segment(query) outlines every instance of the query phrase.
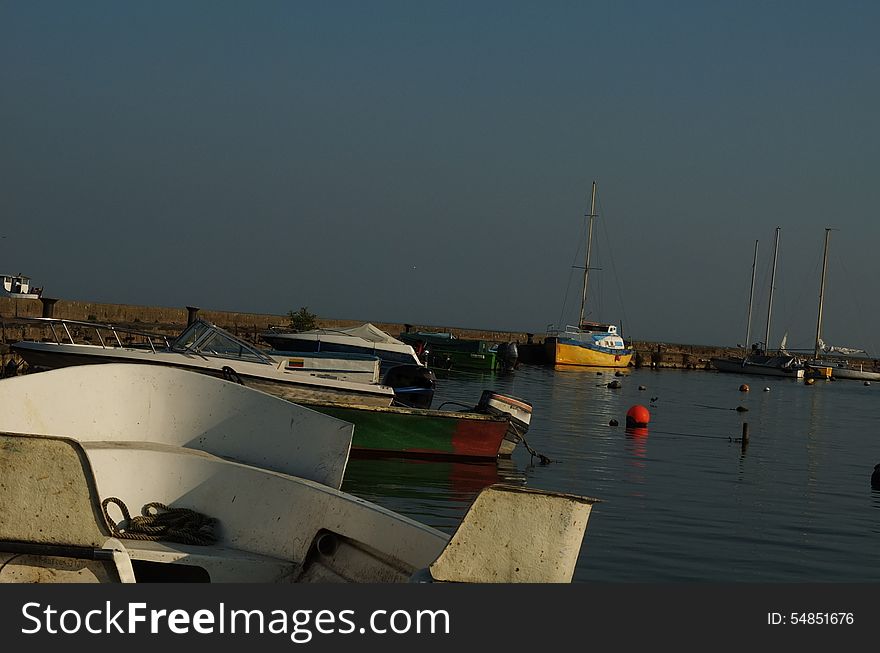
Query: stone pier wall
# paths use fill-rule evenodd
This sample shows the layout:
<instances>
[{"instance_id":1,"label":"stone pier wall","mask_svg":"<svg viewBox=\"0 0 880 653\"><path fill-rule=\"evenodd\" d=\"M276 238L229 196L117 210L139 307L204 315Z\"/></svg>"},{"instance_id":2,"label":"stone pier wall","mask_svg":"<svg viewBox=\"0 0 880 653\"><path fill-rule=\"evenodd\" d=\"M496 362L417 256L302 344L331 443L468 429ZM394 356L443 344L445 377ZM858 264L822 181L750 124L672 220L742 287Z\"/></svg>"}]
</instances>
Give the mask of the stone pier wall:
<instances>
[{"instance_id":1,"label":"stone pier wall","mask_svg":"<svg viewBox=\"0 0 880 653\"><path fill-rule=\"evenodd\" d=\"M35 300L0 297L0 316L2 320L2 338L4 358L9 343L21 340L40 340L49 336L44 326L37 326L25 319L39 317L47 313L56 318L106 323L174 336L185 327L188 317L187 307L165 307L99 303L59 299L51 305ZM739 350L729 348L643 341L633 343L636 353L632 364L641 367L695 369L708 369L710 357L728 355ZM540 363L544 334L533 334L495 330L480 330L446 326L412 324L412 331L451 332L462 338L482 339L493 342L516 342L520 347L523 360L531 359L536 363ZM241 337L259 344L259 333L273 326L286 327L288 322L286 315L261 314L200 309L198 314ZM327 328L343 328L360 325L364 321L318 318L318 325ZM394 336L404 331L407 325L387 322L372 322L379 328Z\"/></svg>"}]
</instances>

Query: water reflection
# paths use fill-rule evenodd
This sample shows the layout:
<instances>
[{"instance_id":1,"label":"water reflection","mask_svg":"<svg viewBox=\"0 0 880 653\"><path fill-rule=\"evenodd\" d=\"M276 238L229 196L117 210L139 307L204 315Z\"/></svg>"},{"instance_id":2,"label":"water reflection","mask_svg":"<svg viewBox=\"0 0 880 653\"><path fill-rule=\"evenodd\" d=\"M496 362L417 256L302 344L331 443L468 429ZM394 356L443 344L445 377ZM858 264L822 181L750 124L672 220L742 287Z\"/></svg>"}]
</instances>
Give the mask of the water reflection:
<instances>
[{"instance_id":1,"label":"water reflection","mask_svg":"<svg viewBox=\"0 0 880 653\"><path fill-rule=\"evenodd\" d=\"M478 493L490 485L500 483L521 486L526 485L526 475L512 459L502 459L492 462L431 461L407 458L369 458L350 458L343 481L342 490L393 510L400 510L405 507L407 513L426 524L449 532L453 531Z\"/></svg>"},{"instance_id":2,"label":"water reflection","mask_svg":"<svg viewBox=\"0 0 880 653\"><path fill-rule=\"evenodd\" d=\"M513 460L498 464L431 463L408 461L351 461L343 488L447 532L453 531L478 491L492 482L517 482L536 488L596 496L603 501L588 530L575 575L575 581L628 581L875 582L880 576L880 553L871 534L880 532L880 490L872 491L869 481L874 464L879 462L873 413L880 384L818 383L810 387L790 379L756 380L752 377L687 370L629 370L626 377L616 377L613 370L525 365L508 377L449 378L438 383L435 405L451 399L474 404L487 386L521 397L535 406L527 440L534 448L554 460L554 464L529 466L530 457L524 447L515 450ZM651 409L649 430L623 429L626 412L637 403ZM768 392L739 392L742 382L769 387ZM750 424L750 442L747 453L741 445L743 422ZM614 379L622 381L619 390L606 387ZM612 417L622 426L610 426Z\"/></svg>"},{"instance_id":3,"label":"water reflection","mask_svg":"<svg viewBox=\"0 0 880 653\"><path fill-rule=\"evenodd\" d=\"M625 432L625 447L627 467L626 479L637 486L642 486L646 483L645 472L647 467L645 458L647 454L648 432L647 427L626 427ZM630 490L631 496L642 496L642 491Z\"/></svg>"}]
</instances>

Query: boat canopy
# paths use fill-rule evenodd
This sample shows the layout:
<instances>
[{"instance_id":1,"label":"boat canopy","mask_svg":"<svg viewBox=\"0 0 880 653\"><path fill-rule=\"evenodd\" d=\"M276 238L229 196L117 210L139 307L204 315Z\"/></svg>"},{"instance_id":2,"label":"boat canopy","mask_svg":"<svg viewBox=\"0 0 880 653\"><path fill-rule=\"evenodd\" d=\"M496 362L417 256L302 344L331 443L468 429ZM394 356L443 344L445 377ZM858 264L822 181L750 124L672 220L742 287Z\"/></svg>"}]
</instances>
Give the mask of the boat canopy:
<instances>
[{"instance_id":1,"label":"boat canopy","mask_svg":"<svg viewBox=\"0 0 880 653\"><path fill-rule=\"evenodd\" d=\"M354 337L358 337L371 342L403 345L403 342L397 339L370 323L365 323L361 326L344 329L335 329L323 328L300 332L304 334L331 335L348 335Z\"/></svg>"}]
</instances>

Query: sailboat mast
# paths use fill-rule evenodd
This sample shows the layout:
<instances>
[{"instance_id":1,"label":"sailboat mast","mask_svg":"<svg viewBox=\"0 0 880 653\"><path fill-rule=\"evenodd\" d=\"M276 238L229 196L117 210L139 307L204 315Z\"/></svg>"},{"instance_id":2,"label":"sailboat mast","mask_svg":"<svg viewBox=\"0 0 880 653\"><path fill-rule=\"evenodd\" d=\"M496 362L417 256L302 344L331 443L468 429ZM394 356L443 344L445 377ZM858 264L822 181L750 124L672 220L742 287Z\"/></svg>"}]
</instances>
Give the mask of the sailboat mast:
<instances>
[{"instance_id":1,"label":"sailboat mast","mask_svg":"<svg viewBox=\"0 0 880 653\"><path fill-rule=\"evenodd\" d=\"M756 267L758 252L758 240L756 240L752 270L747 322L747 334L744 343L744 348L748 350L751 337L752 305L753 301L755 282Z\"/></svg>"},{"instance_id":2,"label":"sailboat mast","mask_svg":"<svg viewBox=\"0 0 880 653\"><path fill-rule=\"evenodd\" d=\"M819 347L819 343L821 336L821 329L823 312L824 294L827 266L827 255L831 229L826 227L825 232L825 239L822 271L820 287L816 337L814 349L814 359L818 357Z\"/></svg>"},{"instance_id":3,"label":"sailboat mast","mask_svg":"<svg viewBox=\"0 0 880 653\"><path fill-rule=\"evenodd\" d=\"M777 226L776 231L774 254L770 288L769 297L767 316L766 331L764 343L764 348L765 352L769 350L770 329L772 309L773 296L775 285L775 280L777 265L778 255L779 235L781 228Z\"/></svg>"},{"instance_id":4,"label":"sailboat mast","mask_svg":"<svg viewBox=\"0 0 880 653\"><path fill-rule=\"evenodd\" d=\"M593 220L595 216L596 182L592 182L591 202L588 226L588 237L584 270L583 287L578 328L580 328L584 321L585 307L586 304L591 253Z\"/></svg>"}]
</instances>

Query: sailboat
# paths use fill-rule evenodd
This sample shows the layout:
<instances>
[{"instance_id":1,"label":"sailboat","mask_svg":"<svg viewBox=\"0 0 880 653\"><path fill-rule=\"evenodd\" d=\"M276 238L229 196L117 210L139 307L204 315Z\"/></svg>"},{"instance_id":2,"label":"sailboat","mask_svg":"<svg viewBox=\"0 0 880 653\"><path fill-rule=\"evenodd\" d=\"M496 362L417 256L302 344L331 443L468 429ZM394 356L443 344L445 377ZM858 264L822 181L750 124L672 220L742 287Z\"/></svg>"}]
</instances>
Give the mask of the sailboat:
<instances>
[{"instance_id":1,"label":"sailboat","mask_svg":"<svg viewBox=\"0 0 880 653\"><path fill-rule=\"evenodd\" d=\"M880 373L877 369L874 361L867 358L865 350L856 348L829 346L824 343L821 336L827 266L828 249L831 229L826 228L820 289L816 336L813 357L807 364L811 376L829 376L836 379L847 379L867 381L880 381ZM861 360L850 358L861 354L866 356Z\"/></svg>"},{"instance_id":2,"label":"sailboat","mask_svg":"<svg viewBox=\"0 0 880 653\"><path fill-rule=\"evenodd\" d=\"M740 357L711 358L711 363L714 368L721 372L762 375L767 376L780 376L794 378L803 378L805 372L804 367L798 358L781 351L776 354L771 354L765 351L770 338L770 329L772 310L773 295L778 257L780 227L776 227L776 235L767 316L765 340L761 348L757 344L753 345L750 353ZM751 314L754 291L755 271L757 261L758 243L756 240L754 259L752 269L752 278L749 302L746 343L751 339Z\"/></svg>"},{"instance_id":3,"label":"sailboat","mask_svg":"<svg viewBox=\"0 0 880 653\"><path fill-rule=\"evenodd\" d=\"M598 367L623 368L628 366L632 358L633 350L627 347L616 326L612 324L584 320L586 305L592 243L592 230L595 214L595 205L597 185L594 180L592 187L585 266L584 270L582 298L578 326L567 325L564 330L551 331L544 342L548 360L553 364L559 364Z\"/></svg>"}]
</instances>

